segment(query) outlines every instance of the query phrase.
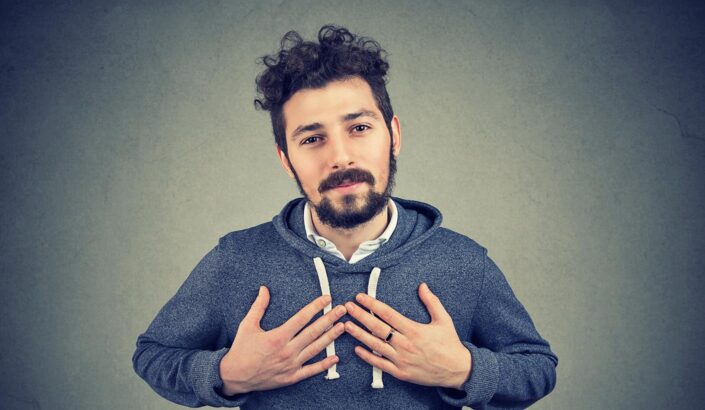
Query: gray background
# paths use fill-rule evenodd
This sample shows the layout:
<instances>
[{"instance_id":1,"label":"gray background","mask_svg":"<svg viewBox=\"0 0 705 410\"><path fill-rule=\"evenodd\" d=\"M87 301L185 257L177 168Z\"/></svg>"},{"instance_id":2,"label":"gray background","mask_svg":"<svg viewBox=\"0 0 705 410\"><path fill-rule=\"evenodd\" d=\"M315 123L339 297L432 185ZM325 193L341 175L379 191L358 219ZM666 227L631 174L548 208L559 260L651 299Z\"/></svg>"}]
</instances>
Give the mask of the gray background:
<instances>
[{"instance_id":1,"label":"gray background","mask_svg":"<svg viewBox=\"0 0 705 410\"><path fill-rule=\"evenodd\" d=\"M702 407L705 397L704 367L705 217L705 35L703 6L662 1L580 2L459 2L445 0L406 2L148 2L77 2L72 5L7 4L2 5L0 80L1 168L0 407L12 409L178 408L157 396L131 369L135 340L206 252L227 232L268 221L298 191L277 163L268 115L253 109L256 58L277 49L279 36L293 28L310 38L323 23L334 22L376 39L390 52L391 72L389 90L404 133L396 195L430 202L443 211L446 225L486 246L560 359L557 389L534 407L548 409Z\"/></svg>"}]
</instances>

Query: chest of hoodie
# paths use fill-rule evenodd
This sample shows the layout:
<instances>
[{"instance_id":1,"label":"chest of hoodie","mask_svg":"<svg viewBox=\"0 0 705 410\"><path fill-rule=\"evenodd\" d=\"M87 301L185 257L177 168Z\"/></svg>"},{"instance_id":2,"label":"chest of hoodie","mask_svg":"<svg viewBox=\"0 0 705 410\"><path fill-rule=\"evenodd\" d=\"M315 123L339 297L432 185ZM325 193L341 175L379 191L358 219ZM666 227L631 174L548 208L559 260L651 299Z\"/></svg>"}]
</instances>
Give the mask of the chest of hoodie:
<instances>
[{"instance_id":1,"label":"chest of hoodie","mask_svg":"<svg viewBox=\"0 0 705 410\"><path fill-rule=\"evenodd\" d=\"M438 250L431 248L414 250L414 257L409 256L381 269L376 290L377 298L407 317L420 323L428 323L431 318L418 296L418 286L425 281L442 302L453 318L460 339L467 339L482 283L482 272L467 261L454 258L439 264ZM311 301L321 295L320 281L313 260L296 252L281 252L274 258L260 258L254 263L234 265L228 268L233 271L221 285L222 309L227 345L231 345L239 324L257 295L258 286L264 285L270 289L270 303L261 321L261 328L268 330L278 327ZM329 400L341 409L341 400L348 400L360 409L360 403L369 401L370 408L376 407L381 401L393 407L416 408L423 402L430 408L445 408L434 389L402 382L387 374L383 375L384 389L372 389L372 367L354 354L354 347L362 344L346 333L335 341L335 351L341 360L336 367L341 378L327 381L322 373L300 383L253 397L250 404L257 408L309 408L305 404L321 403ZM371 264L334 264L329 260L324 263L334 306L355 300L356 294L368 292ZM325 359L325 350L309 361L311 363ZM340 321L355 320L346 314ZM292 407L294 402L304 406ZM312 320L321 317L320 312Z\"/></svg>"},{"instance_id":2,"label":"chest of hoodie","mask_svg":"<svg viewBox=\"0 0 705 410\"><path fill-rule=\"evenodd\" d=\"M392 265L381 268L376 289L376 297L408 318L420 323L429 323L430 317L426 308L418 296L418 287L423 282L427 283L453 318L455 327L462 340L468 338L476 305L478 301L482 284L482 272L476 264L462 258L438 258L437 248L415 248L414 254L397 261ZM270 292L270 303L261 321L261 326L265 331L280 326L303 307L321 294L321 285L313 260L296 253L278 254L276 258L263 258L249 266L231 266L232 271L220 285L221 308L228 344L234 339L236 329L256 297L260 285L266 285ZM354 265L324 262L327 277L334 306L355 300L357 293L367 293L372 265L360 263ZM357 358L352 349L359 343L345 333L336 342L336 350L342 361L345 356ZM340 321L355 320L346 314ZM313 319L320 317L320 312Z\"/></svg>"}]
</instances>

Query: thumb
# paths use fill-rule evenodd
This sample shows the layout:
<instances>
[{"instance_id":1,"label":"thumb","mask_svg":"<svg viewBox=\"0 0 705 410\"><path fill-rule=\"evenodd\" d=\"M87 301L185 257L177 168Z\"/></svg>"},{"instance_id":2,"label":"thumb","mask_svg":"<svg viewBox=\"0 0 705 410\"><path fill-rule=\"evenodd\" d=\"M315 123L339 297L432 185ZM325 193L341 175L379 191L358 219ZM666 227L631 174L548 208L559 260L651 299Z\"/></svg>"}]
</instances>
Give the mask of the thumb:
<instances>
[{"instance_id":1,"label":"thumb","mask_svg":"<svg viewBox=\"0 0 705 410\"><path fill-rule=\"evenodd\" d=\"M258 328L260 327L260 322L269 304L270 296L267 286L260 286L258 295L247 314L243 320L245 322Z\"/></svg>"},{"instance_id":2,"label":"thumb","mask_svg":"<svg viewBox=\"0 0 705 410\"><path fill-rule=\"evenodd\" d=\"M443 306L439 298L434 294L431 291L426 283L422 283L419 287L418 293L420 298L426 307L431 317L432 322L443 321L449 317L449 315Z\"/></svg>"}]
</instances>

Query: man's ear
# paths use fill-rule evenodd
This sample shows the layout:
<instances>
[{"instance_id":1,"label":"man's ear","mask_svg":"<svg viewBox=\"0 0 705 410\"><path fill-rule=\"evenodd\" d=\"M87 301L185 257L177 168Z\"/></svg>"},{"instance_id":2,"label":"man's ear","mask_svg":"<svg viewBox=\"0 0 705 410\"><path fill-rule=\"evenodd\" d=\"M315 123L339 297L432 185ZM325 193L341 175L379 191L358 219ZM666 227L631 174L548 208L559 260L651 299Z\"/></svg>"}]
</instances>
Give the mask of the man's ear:
<instances>
[{"instance_id":1,"label":"man's ear","mask_svg":"<svg viewBox=\"0 0 705 410\"><path fill-rule=\"evenodd\" d=\"M287 156L279 146L277 144L276 148L277 154L279 158L281 164L286 173L292 178L294 178L294 175L291 169L291 166Z\"/></svg>"},{"instance_id":2,"label":"man's ear","mask_svg":"<svg viewBox=\"0 0 705 410\"><path fill-rule=\"evenodd\" d=\"M395 114L391 121L391 126L393 134L392 136L393 140L392 145L393 154L395 158L399 155L401 149L402 137L401 128L400 123L398 118Z\"/></svg>"}]
</instances>

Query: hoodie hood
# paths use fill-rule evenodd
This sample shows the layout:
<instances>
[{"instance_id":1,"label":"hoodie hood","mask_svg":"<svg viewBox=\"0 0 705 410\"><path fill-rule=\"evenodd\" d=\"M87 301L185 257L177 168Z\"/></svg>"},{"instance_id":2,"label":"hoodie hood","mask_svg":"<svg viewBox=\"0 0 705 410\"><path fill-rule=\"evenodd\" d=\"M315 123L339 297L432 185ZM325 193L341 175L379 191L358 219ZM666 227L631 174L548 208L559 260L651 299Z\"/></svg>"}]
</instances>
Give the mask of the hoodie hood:
<instances>
[{"instance_id":1,"label":"hoodie hood","mask_svg":"<svg viewBox=\"0 0 705 410\"><path fill-rule=\"evenodd\" d=\"M326 264L336 271L346 273L360 272L369 273L375 266L384 269L397 264L407 252L418 246L433 235L440 227L442 220L442 216L439 210L432 206L422 202L409 200L393 197L398 213L397 226L389 240L373 253L356 263L352 264L319 248L306 237L303 214L305 202L305 198L298 198L287 203L279 214L273 218L273 223L277 231L286 242L296 250L309 258L321 258Z\"/></svg>"}]
</instances>

